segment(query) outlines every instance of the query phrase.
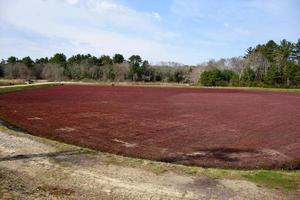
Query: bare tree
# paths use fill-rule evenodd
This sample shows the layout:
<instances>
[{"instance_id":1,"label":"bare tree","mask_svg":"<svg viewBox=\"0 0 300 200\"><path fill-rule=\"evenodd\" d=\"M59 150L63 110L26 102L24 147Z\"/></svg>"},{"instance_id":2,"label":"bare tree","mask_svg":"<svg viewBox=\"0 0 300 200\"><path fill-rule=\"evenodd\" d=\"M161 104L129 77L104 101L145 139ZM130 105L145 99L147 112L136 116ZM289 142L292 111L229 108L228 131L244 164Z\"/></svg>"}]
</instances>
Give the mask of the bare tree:
<instances>
[{"instance_id":1,"label":"bare tree","mask_svg":"<svg viewBox=\"0 0 300 200\"><path fill-rule=\"evenodd\" d=\"M264 75L268 72L267 71L271 65L267 58L260 53L256 52L258 53L253 53L249 55L245 61L246 66L248 66L252 69L254 70L255 74L255 80L262 80Z\"/></svg>"},{"instance_id":2,"label":"bare tree","mask_svg":"<svg viewBox=\"0 0 300 200\"><path fill-rule=\"evenodd\" d=\"M19 63L15 63L17 64L8 64L4 66L4 76L5 78L16 79L29 79L31 76L31 71L25 64Z\"/></svg>"},{"instance_id":3,"label":"bare tree","mask_svg":"<svg viewBox=\"0 0 300 200\"><path fill-rule=\"evenodd\" d=\"M62 67L58 64L46 64L44 68L43 67L42 76L43 79L52 80L52 81L57 80L61 81L64 80L64 68Z\"/></svg>"}]
</instances>

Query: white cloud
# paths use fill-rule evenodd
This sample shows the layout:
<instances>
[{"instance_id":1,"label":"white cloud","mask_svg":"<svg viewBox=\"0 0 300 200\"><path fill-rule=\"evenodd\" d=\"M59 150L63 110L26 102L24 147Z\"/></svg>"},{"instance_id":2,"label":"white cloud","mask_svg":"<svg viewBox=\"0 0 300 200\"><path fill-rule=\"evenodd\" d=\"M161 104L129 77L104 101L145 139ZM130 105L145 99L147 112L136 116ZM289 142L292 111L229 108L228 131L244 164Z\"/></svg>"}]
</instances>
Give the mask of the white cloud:
<instances>
[{"instance_id":1,"label":"white cloud","mask_svg":"<svg viewBox=\"0 0 300 200\"><path fill-rule=\"evenodd\" d=\"M120 4L116 3L112 1L104 0L89 0L86 4L89 10L97 13L97 16L101 22L107 24L115 26L113 27L125 28L130 30L136 33L139 32L146 33L157 34L161 36L160 34L165 35L163 34L164 30L161 27L159 23L161 17L158 13L154 12L140 12L136 10Z\"/></svg>"},{"instance_id":2,"label":"white cloud","mask_svg":"<svg viewBox=\"0 0 300 200\"><path fill-rule=\"evenodd\" d=\"M78 3L80 1L78 0L66 0L66 2L72 5L74 5Z\"/></svg>"},{"instance_id":3,"label":"white cloud","mask_svg":"<svg viewBox=\"0 0 300 200\"><path fill-rule=\"evenodd\" d=\"M249 6L260 10L269 14L276 15L285 15L292 12L296 9L296 10L299 9L300 3L299 5L299 0L286 0L282 1L278 0L253 0L249 2Z\"/></svg>"},{"instance_id":4,"label":"white cloud","mask_svg":"<svg viewBox=\"0 0 300 200\"><path fill-rule=\"evenodd\" d=\"M0 30L0 57L10 52L24 52L17 55L26 55L48 56L55 52L63 52L68 55L76 53L91 53L95 55L106 53L112 54L118 52L122 53L126 56L133 54L140 54L151 61L170 60L186 63L195 63L209 58L239 55L247 48L270 39L278 40L284 38L291 40L299 36L299 28L295 15L299 16L299 12L294 12L299 6L299 0L290 0L282 1L270 0L274 5L265 0L234 1L174 0L170 7L169 13L163 9L142 11L121 3L130 0L7 0L0 0L0 27L4 24L11 28ZM2 35L1 31L6 33Z\"/></svg>"},{"instance_id":5,"label":"white cloud","mask_svg":"<svg viewBox=\"0 0 300 200\"><path fill-rule=\"evenodd\" d=\"M83 53L91 53L97 55L104 54L112 54L118 52L122 53L127 56L134 54L139 54L150 61L171 60L183 62L184 56L189 56L186 49L177 47L166 42L160 41L167 38L177 37L177 34L163 29L159 23L161 17L158 13L148 12L141 12L117 3L111 1L99 0L90 0L84 3L77 1L65 1L66 3L54 1L26 1L16 0L5 4L5 12L1 14L1 21L5 23L24 31L43 36L48 40L59 41L65 41L64 45L57 44L57 48L51 44L51 51L64 52L68 54ZM26 44L30 44L31 50L34 45L39 46L40 41L35 43L27 40ZM25 52L25 54L30 54L30 52ZM2 39L1 44L5 43ZM75 4L79 5L73 6Z\"/></svg>"},{"instance_id":6,"label":"white cloud","mask_svg":"<svg viewBox=\"0 0 300 200\"><path fill-rule=\"evenodd\" d=\"M159 20L160 22L161 18L160 14L156 12L152 12L153 17L158 20Z\"/></svg>"}]
</instances>

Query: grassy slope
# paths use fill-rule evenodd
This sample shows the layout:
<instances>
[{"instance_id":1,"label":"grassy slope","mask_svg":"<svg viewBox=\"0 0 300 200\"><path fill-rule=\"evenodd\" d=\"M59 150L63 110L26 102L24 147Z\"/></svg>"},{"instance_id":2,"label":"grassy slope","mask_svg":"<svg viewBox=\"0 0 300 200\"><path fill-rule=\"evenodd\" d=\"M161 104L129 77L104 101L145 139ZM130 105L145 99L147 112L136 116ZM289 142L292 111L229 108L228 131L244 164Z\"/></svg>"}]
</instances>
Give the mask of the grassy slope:
<instances>
[{"instance_id":1,"label":"grassy slope","mask_svg":"<svg viewBox=\"0 0 300 200\"><path fill-rule=\"evenodd\" d=\"M70 81L68 82L61 82L65 84L84 85L109 85L114 84L117 86L129 86L150 87L169 87L190 88L202 88L223 89L235 89L239 90L260 91L281 92L287 92L300 93L300 88L272 88L252 87L207 87L199 85L188 84L180 83L171 83L165 82L167 83L161 82L100 82L95 81L91 82L73 81Z\"/></svg>"},{"instance_id":2,"label":"grassy slope","mask_svg":"<svg viewBox=\"0 0 300 200\"><path fill-rule=\"evenodd\" d=\"M21 85L5 86L0 87L0 94L3 93L13 92L25 90L29 89L33 89L40 88L49 87L61 84L59 83L37 83L37 84Z\"/></svg>"},{"instance_id":3,"label":"grassy slope","mask_svg":"<svg viewBox=\"0 0 300 200\"><path fill-rule=\"evenodd\" d=\"M216 88L232 89L236 89L257 91L261 91L278 92L288 92L297 93L299 92L300 94L300 88L269 88L253 87L218 87Z\"/></svg>"},{"instance_id":4,"label":"grassy slope","mask_svg":"<svg viewBox=\"0 0 300 200\"><path fill-rule=\"evenodd\" d=\"M12 80L8 79L0 79L0 86L4 86L15 85L20 85L24 84L24 80L16 79Z\"/></svg>"},{"instance_id":5,"label":"grassy slope","mask_svg":"<svg viewBox=\"0 0 300 200\"><path fill-rule=\"evenodd\" d=\"M248 170L228 169L210 168L194 167L153 161L141 159L129 158L110 154L106 154L107 161L115 164L124 165L134 167L138 167L146 169L158 174L163 173L169 171L175 171L175 172L193 176L204 175L209 176L213 178L220 179L225 178L232 179L236 179L247 180L256 183L257 185L266 187L274 189L283 189L288 191L299 190L300 186L300 170Z\"/></svg>"},{"instance_id":6,"label":"grassy slope","mask_svg":"<svg viewBox=\"0 0 300 200\"><path fill-rule=\"evenodd\" d=\"M299 190L300 186L300 170L290 170L292 171L284 170L246 170L224 169L211 168L193 167L164 163L140 159L129 158L110 154L105 154L104 158L106 162L111 163L115 163L121 165L126 165L134 167L140 167L149 170L153 171L155 173L163 173L170 170L189 175L206 175L210 176L214 178L224 178L243 179L248 180L254 182L259 185L271 188L276 188L290 190ZM0 87L0 93L12 92L30 89L46 87L54 86L60 83L43 83L45 84L40 84L24 85L8 87ZM281 89L259 88L245 88L252 90L281 91L296 92L300 92L300 89ZM0 124L0 129L7 132L14 133L15 131L10 130ZM47 139L39 139L42 141L47 141Z\"/></svg>"}]
</instances>

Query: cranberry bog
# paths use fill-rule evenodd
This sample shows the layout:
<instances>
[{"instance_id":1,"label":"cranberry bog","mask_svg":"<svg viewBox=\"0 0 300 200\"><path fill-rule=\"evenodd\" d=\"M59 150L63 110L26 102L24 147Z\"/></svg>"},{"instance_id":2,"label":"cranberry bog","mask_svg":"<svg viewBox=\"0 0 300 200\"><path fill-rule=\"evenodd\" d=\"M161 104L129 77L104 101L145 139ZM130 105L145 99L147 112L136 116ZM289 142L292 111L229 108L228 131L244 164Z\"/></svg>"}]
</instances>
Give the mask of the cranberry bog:
<instances>
[{"instance_id":1,"label":"cranberry bog","mask_svg":"<svg viewBox=\"0 0 300 200\"><path fill-rule=\"evenodd\" d=\"M0 94L0 118L6 122L24 130L33 135L49 138L67 143L115 154L138 158L142 158L173 163L208 167L237 168L253 169L258 168L276 168L299 169L300 163L300 93L256 91L229 89L185 88L165 87L144 87L68 85L63 85Z\"/></svg>"}]
</instances>

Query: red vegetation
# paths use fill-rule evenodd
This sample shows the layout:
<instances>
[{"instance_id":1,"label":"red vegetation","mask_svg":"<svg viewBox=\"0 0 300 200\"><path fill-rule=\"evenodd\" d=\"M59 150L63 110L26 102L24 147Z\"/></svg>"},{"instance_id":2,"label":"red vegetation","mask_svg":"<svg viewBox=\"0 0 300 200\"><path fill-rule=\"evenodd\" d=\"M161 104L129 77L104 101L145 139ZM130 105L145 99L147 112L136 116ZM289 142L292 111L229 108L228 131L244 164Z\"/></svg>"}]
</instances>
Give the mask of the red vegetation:
<instances>
[{"instance_id":1,"label":"red vegetation","mask_svg":"<svg viewBox=\"0 0 300 200\"><path fill-rule=\"evenodd\" d=\"M299 168L300 152L300 94L292 93L259 92L223 89L168 88L148 87L68 86L57 86L52 88L36 89L4 94L0 94L0 118L26 130L32 134L116 154L191 165L248 168L277 168L282 167Z\"/></svg>"}]
</instances>

